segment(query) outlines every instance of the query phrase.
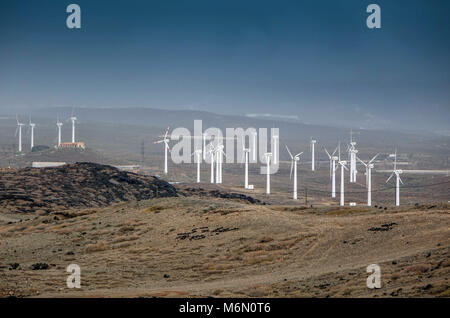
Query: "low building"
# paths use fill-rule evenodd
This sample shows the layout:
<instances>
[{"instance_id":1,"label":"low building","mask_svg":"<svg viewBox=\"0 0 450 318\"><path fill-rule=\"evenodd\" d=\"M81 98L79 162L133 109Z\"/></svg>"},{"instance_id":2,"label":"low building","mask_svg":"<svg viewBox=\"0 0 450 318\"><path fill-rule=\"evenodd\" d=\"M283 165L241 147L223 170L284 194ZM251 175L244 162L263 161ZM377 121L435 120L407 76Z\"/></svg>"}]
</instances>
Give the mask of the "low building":
<instances>
[{"instance_id":1,"label":"low building","mask_svg":"<svg viewBox=\"0 0 450 318\"><path fill-rule=\"evenodd\" d=\"M53 167L57 167L62 166L66 164L65 162L32 162L32 168L42 168Z\"/></svg>"},{"instance_id":2,"label":"low building","mask_svg":"<svg viewBox=\"0 0 450 318\"><path fill-rule=\"evenodd\" d=\"M69 142L61 142L59 148L78 148L85 149L85 143L83 142L73 142L75 143Z\"/></svg>"}]
</instances>

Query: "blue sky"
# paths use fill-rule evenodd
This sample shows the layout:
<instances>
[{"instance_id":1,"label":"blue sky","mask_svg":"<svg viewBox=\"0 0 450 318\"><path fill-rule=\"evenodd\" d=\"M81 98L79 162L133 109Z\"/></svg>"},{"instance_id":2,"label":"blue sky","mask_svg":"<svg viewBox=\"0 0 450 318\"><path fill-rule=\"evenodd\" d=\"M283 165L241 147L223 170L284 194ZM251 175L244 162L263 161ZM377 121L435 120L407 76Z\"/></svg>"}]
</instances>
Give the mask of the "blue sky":
<instances>
[{"instance_id":1,"label":"blue sky","mask_svg":"<svg viewBox=\"0 0 450 318\"><path fill-rule=\"evenodd\" d=\"M359 0L309 1L121 1L44 0L26 1L4 0L0 4L0 109L57 106L106 107L125 107L136 106L173 109L196 109L228 114L267 113L299 116L300 120L313 123L340 124L361 120L363 125L393 126L396 121L401 128L447 129L450 118L450 81L449 76L450 36L450 1L363 1ZM82 11L82 30L69 30L65 24L65 7L71 3L79 4ZM372 31L366 27L366 6L371 3L379 4L382 11L382 29Z\"/></svg>"}]
</instances>

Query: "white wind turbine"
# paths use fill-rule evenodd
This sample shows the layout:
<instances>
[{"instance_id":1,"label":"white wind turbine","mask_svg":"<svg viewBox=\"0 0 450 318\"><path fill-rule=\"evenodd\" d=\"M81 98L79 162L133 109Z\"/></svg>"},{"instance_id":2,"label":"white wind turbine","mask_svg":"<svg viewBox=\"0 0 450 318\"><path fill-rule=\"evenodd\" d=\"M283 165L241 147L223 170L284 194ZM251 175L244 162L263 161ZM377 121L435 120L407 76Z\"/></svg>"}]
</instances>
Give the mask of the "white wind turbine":
<instances>
[{"instance_id":1,"label":"white wind turbine","mask_svg":"<svg viewBox=\"0 0 450 318\"><path fill-rule=\"evenodd\" d=\"M300 159L300 155L304 153L303 152L299 153L294 156L292 154L286 144L286 148L291 158L290 178L292 178L292 173L294 170L294 174L293 193L293 200L297 200L297 164Z\"/></svg>"},{"instance_id":2,"label":"white wind turbine","mask_svg":"<svg viewBox=\"0 0 450 318\"><path fill-rule=\"evenodd\" d=\"M336 196L336 183L335 179L336 175L336 167L337 169L336 163L338 160L339 159L335 154L338 149L337 147L331 155L330 155L328 151L324 147L324 149L328 156L330 160L330 176L332 184L332 187L331 192L332 198L335 198Z\"/></svg>"},{"instance_id":3,"label":"white wind turbine","mask_svg":"<svg viewBox=\"0 0 450 318\"><path fill-rule=\"evenodd\" d=\"M266 194L269 195L270 193L270 158L272 157L272 153L265 153L267 167L266 172Z\"/></svg>"},{"instance_id":4,"label":"white wind turbine","mask_svg":"<svg viewBox=\"0 0 450 318\"><path fill-rule=\"evenodd\" d=\"M58 130L58 147L60 147L61 141L61 128L63 124L63 123L59 121L59 117L57 115L57 119L56 123Z\"/></svg>"},{"instance_id":5,"label":"white wind turbine","mask_svg":"<svg viewBox=\"0 0 450 318\"><path fill-rule=\"evenodd\" d=\"M19 135L19 141L18 148L18 152L22 152L22 128L24 125L24 124L19 122L18 116L16 115L17 126L15 134L16 137L18 133Z\"/></svg>"},{"instance_id":6,"label":"white wind turbine","mask_svg":"<svg viewBox=\"0 0 450 318\"><path fill-rule=\"evenodd\" d=\"M340 206L344 206L345 205L344 190L344 169L347 170L349 169L346 167L347 163L347 161L341 161L340 158L340 144L338 147L339 150L338 163L341 167L341 176L340 195Z\"/></svg>"},{"instance_id":7,"label":"white wind turbine","mask_svg":"<svg viewBox=\"0 0 450 318\"><path fill-rule=\"evenodd\" d=\"M164 143L165 156L164 161L164 173L167 174L168 172L168 151L170 151L170 148L168 143L170 140L168 137L170 126L168 126L163 137L163 139L154 142L154 144Z\"/></svg>"},{"instance_id":8,"label":"white wind turbine","mask_svg":"<svg viewBox=\"0 0 450 318\"><path fill-rule=\"evenodd\" d=\"M312 157L312 171L315 171L315 145L317 141L311 138L310 145Z\"/></svg>"},{"instance_id":9,"label":"white wind turbine","mask_svg":"<svg viewBox=\"0 0 450 318\"><path fill-rule=\"evenodd\" d=\"M196 155L197 167L197 183L200 183L200 167L202 159L202 150L200 149L196 149L191 155L191 156Z\"/></svg>"},{"instance_id":10,"label":"white wind turbine","mask_svg":"<svg viewBox=\"0 0 450 318\"><path fill-rule=\"evenodd\" d=\"M36 124L31 122L31 115L29 119L29 124L31 135L30 149L32 150L34 146L34 129L36 125Z\"/></svg>"},{"instance_id":11,"label":"white wind turbine","mask_svg":"<svg viewBox=\"0 0 450 318\"><path fill-rule=\"evenodd\" d=\"M390 181L389 180L393 177L394 173L396 177L396 206L399 206L400 204L400 181L403 185L403 182L400 177L400 173L401 174L404 172L401 170L397 169L397 163L396 165L397 155L397 150L395 150L395 154L394 168L392 173L388 179L387 179L386 183Z\"/></svg>"},{"instance_id":12,"label":"white wind turbine","mask_svg":"<svg viewBox=\"0 0 450 318\"><path fill-rule=\"evenodd\" d=\"M360 161L366 168L366 186L368 191L367 198L367 206L371 207L370 206L372 205L371 192L371 172L374 167L374 163L373 165L374 160L378 157L379 154L378 154L372 158L368 163L363 162L360 158L356 157L358 161Z\"/></svg>"}]
</instances>

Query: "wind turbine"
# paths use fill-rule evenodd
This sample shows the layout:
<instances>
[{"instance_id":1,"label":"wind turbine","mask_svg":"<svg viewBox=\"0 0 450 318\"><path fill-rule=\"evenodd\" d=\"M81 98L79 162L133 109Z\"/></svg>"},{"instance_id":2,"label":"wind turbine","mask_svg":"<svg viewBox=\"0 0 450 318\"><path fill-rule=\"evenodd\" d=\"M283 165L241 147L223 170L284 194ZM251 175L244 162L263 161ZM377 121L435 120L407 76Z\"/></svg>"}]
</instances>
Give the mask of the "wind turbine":
<instances>
[{"instance_id":1,"label":"wind turbine","mask_svg":"<svg viewBox=\"0 0 450 318\"><path fill-rule=\"evenodd\" d=\"M170 126L168 126L166 130L162 140L156 141L155 140L154 144L164 143L165 156L164 163L164 173L167 174L168 172L168 149L170 152L170 148L168 143L170 140L168 137Z\"/></svg>"},{"instance_id":2,"label":"wind turbine","mask_svg":"<svg viewBox=\"0 0 450 318\"><path fill-rule=\"evenodd\" d=\"M72 143L75 143L75 122L77 119L78 118L73 115L73 110L72 108L72 113L70 119L72 122Z\"/></svg>"},{"instance_id":3,"label":"wind turbine","mask_svg":"<svg viewBox=\"0 0 450 318\"><path fill-rule=\"evenodd\" d=\"M340 158L340 143L338 147L339 151L338 162L341 167L341 176L340 195L340 206L344 206L345 205L344 190L344 169L347 170L349 169L346 167L347 163L347 161L341 161Z\"/></svg>"},{"instance_id":4,"label":"wind turbine","mask_svg":"<svg viewBox=\"0 0 450 318\"><path fill-rule=\"evenodd\" d=\"M61 141L61 128L63 124L63 123L59 121L59 117L57 115L57 119L56 123L58 130L58 147L60 147Z\"/></svg>"},{"instance_id":5,"label":"wind turbine","mask_svg":"<svg viewBox=\"0 0 450 318\"><path fill-rule=\"evenodd\" d=\"M331 192L332 198L335 198L336 196L336 189L335 185L336 183L335 179L336 175L336 170L337 166L336 165L336 161L338 161L338 157L336 156L334 156L338 149L337 147L331 155L330 155L326 148L324 148L324 149L328 156L330 160L330 175L332 186Z\"/></svg>"},{"instance_id":6,"label":"wind turbine","mask_svg":"<svg viewBox=\"0 0 450 318\"><path fill-rule=\"evenodd\" d=\"M200 167L202 155L202 150L200 149L198 149L194 151L191 156L196 155L197 165L197 183L200 183Z\"/></svg>"},{"instance_id":7,"label":"wind turbine","mask_svg":"<svg viewBox=\"0 0 450 318\"><path fill-rule=\"evenodd\" d=\"M31 147L30 149L32 150L34 146L34 129L36 125L36 124L31 122L31 117L30 115L29 121L29 125L31 132L31 140L30 147Z\"/></svg>"},{"instance_id":8,"label":"wind turbine","mask_svg":"<svg viewBox=\"0 0 450 318\"><path fill-rule=\"evenodd\" d=\"M367 206L369 206L370 207L372 203L371 196L371 171L374 167L373 161L377 158L379 154L378 154L372 158L367 164L360 159L361 158L356 157L358 161L360 161L366 168L366 186L368 191L367 200Z\"/></svg>"},{"instance_id":9,"label":"wind turbine","mask_svg":"<svg viewBox=\"0 0 450 318\"><path fill-rule=\"evenodd\" d=\"M399 206L400 204L400 181L403 185L403 182L400 177L400 173L401 174L404 172L401 170L397 169L396 158L397 160L397 148L395 151L395 155L394 168L392 173L388 179L387 179L386 183L390 181L389 180L393 177L394 173L396 177L396 206Z\"/></svg>"},{"instance_id":10,"label":"wind turbine","mask_svg":"<svg viewBox=\"0 0 450 318\"><path fill-rule=\"evenodd\" d=\"M272 153L265 153L266 161L267 165L266 178L266 194L269 195L270 193L270 158L272 157Z\"/></svg>"},{"instance_id":11,"label":"wind turbine","mask_svg":"<svg viewBox=\"0 0 450 318\"><path fill-rule=\"evenodd\" d=\"M315 171L315 144L317 141L312 139L311 137L310 145L312 157L312 171Z\"/></svg>"},{"instance_id":12,"label":"wind turbine","mask_svg":"<svg viewBox=\"0 0 450 318\"><path fill-rule=\"evenodd\" d=\"M293 194L293 200L297 200L297 164L300 159L299 158L302 153L303 155L303 152L299 153L294 156L292 154L286 144L286 148L291 158L290 178L292 178L292 171L294 171L294 175Z\"/></svg>"},{"instance_id":13,"label":"wind turbine","mask_svg":"<svg viewBox=\"0 0 450 318\"><path fill-rule=\"evenodd\" d=\"M19 136L19 141L18 148L18 152L22 152L22 126L24 126L24 124L19 122L18 116L16 115L17 126L15 134L16 137L18 132Z\"/></svg>"}]
</instances>

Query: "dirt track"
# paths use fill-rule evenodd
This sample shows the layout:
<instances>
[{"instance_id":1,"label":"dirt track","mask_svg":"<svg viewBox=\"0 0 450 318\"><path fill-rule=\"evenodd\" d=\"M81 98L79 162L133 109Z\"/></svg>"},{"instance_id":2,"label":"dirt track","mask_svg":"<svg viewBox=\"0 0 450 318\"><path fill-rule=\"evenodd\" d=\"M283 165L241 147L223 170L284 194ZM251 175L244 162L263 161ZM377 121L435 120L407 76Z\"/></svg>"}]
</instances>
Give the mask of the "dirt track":
<instances>
[{"instance_id":1,"label":"dirt track","mask_svg":"<svg viewBox=\"0 0 450 318\"><path fill-rule=\"evenodd\" d=\"M0 219L0 294L20 296L132 297L141 296L220 296L255 297L274 296L313 297L404 296L449 296L449 284L450 208L445 205L432 208L420 207L382 210L362 208L342 209L334 207L308 209L297 207L253 205L224 199L193 197L184 198L168 198L118 204L109 208L77 210L62 215L34 216L20 216L24 221L10 224ZM366 286L366 266L373 263L380 264L382 272L382 289L370 291ZM66 288L66 266L73 262L81 266L82 288L78 290ZM48 263L49 269L31 270L34 263ZM6 215L17 219L18 215ZM14 263L20 264L13 270Z\"/></svg>"}]
</instances>

